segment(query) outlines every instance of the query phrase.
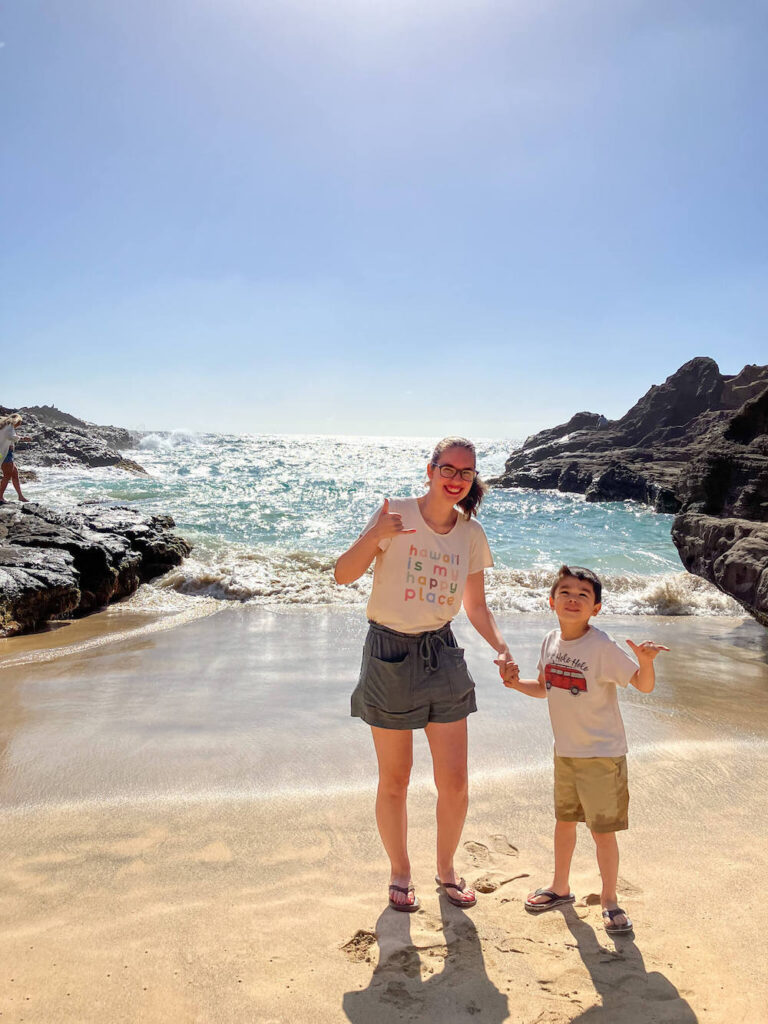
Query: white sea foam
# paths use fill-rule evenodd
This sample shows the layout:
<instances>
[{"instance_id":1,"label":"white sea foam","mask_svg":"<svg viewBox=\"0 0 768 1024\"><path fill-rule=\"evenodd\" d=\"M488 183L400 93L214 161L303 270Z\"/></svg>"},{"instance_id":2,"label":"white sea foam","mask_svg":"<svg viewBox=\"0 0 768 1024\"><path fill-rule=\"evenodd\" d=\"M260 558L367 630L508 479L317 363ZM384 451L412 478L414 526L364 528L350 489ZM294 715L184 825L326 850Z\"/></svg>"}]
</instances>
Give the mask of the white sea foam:
<instances>
[{"instance_id":1,"label":"white sea foam","mask_svg":"<svg viewBox=\"0 0 768 1024\"><path fill-rule=\"evenodd\" d=\"M184 445L196 444L197 440L197 435L184 430L176 430L168 432L154 433L143 436L139 443L139 449L147 451L166 451Z\"/></svg>"},{"instance_id":2,"label":"white sea foam","mask_svg":"<svg viewBox=\"0 0 768 1024\"><path fill-rule=\"evenodd\" d=\"M296 550L276 557L257 553L232 552L228 557L212 552L192 556L147 589L154 591L159 604L183 596L270 605L320 605L329 606L362 605L367 601L371 584L370 571L353 585L341 586L336 583L333 574L334 559ZM681 571L649 576L631 574L604 576L603 610L607 613L629 615L692 615L737 616L745 614L738 604L705 581ZM496 610L540 613L548 609L548 596L553 574L551 569L515 570L500 568L486 571L486 586L490 606Z\"/></svg>"}]
</instances>

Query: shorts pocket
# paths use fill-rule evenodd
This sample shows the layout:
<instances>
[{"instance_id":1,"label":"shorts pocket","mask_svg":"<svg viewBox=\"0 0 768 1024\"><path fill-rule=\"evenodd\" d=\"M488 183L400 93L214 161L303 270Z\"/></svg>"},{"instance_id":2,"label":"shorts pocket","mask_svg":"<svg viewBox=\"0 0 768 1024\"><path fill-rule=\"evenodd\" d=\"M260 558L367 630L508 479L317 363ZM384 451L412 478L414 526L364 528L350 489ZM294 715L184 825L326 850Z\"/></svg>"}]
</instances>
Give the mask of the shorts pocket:
<instances>
[{"instance_id":1,"label":"shorts pocket","mask_svg":"<svg viewBox=\"0 0 768 1024\"><path fill-rule=\"evenodd\" d=\"M385 660L370 655L364 670L363 690L365 703L385 711L395 713L413 710L412 677L412 668L411 655L407 652L396 660Z\"/></svg>"},{"instance_id":2,"label":"shorts pocket","mask_svg":"<svg viewBox=\"0 0 768 1024\"><path fill-rule=\"evenodd\" d=\"M467 695L476 686L470 674L464 658L464 649L456 647L445 647L443 653L443 664L446 666L452 695L455 699L459 699Z\"/></svg>"}]
</instances>

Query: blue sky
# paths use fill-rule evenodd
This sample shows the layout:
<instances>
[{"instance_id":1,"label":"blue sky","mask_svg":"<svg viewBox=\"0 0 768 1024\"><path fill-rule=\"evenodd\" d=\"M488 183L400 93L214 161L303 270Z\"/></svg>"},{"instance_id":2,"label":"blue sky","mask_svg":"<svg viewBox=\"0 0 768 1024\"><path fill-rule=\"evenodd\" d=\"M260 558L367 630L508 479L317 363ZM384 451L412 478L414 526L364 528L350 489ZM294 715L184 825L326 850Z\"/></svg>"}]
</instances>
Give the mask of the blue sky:
<instances>
[{"instance_id":1,"label":"blue sky","mask_svg":"<svg viewBox=\"0 0 768 1024\"><path fill-rule=\"evenodd\" d=\"M0 91L3 129L0 327L6 356L0 404L53 403L93 421L168 429L520 436L586 408L614 417L693 355L711 355L731 374L748 362L768 362L768 137L768 4L621 0L327 0L134 0L130 3L30 0L6 9L0 33Z\"/></svg>"}]
</instances>

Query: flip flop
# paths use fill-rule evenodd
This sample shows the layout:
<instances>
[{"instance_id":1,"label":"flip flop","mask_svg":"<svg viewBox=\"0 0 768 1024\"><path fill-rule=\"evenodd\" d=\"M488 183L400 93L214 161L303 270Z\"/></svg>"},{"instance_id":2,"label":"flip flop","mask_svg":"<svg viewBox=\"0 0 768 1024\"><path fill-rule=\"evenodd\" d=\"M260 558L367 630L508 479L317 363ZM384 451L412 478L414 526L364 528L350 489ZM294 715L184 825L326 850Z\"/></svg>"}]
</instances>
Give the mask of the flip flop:
<instances>
[{"instance_id":1,"label":"flip flop","mask_svg":"<svg viewBox=\"0 0 768 1024\"><path fill-rule=\"evenodd\" d=\"M465 879L462 877L458 883L447 883L440 880L438 876L435 876L435 882L440 889L442 889L443 893L450 903L458 907L465 909L473 907L478 902L475 895L471 901L462 900L451 895L447 890L453 889L459 892L464 892L467 888Z\"/></svg>"},{"instance_id":2,"label":"flip flop","mask_svg":"<svg viewBox=\"0 0 768 1024\"><path fill-rule=\"evenodd\" d=\"M544 896L548 897L547 903L534 903L530 902L530 898L526 898L524 906L527 910L533 913L538 913L549 910L557 906L575 902L575 895L571 893L564 895L560 895L551 890L543 888L539 888L533 894L533 896Z\"/></svg>"},{"instance_id":3,"label":"flip flop","mask_svg":"<svg viewBox=\"0 0 768 1024\"><path fill-rule=\"evenodd\" d=\"M389 907L396 911L410 913L417 911L420 907L420 903L415 894L414 886L402 887L391 883L388 888L389 892L393 890L407 896L411 893L414 893L414 899L412 903L399 903L393 900L391 894L389 898Z\"/></svg>"},{"instance_id":4,"label":"flip flop","mask_svg":"<svg viewBox=\"0 0 768 1024\"><path fill-rule=\"evenodd\" d=\"M624 934L633 931L633 924L624 910L619 907L609 909L602 910L602 917L607 920L605 924L605 929L608 934ZM613 918L623 914L627 919L626 925L613 925Z\"/></svg>"}]
</instances>

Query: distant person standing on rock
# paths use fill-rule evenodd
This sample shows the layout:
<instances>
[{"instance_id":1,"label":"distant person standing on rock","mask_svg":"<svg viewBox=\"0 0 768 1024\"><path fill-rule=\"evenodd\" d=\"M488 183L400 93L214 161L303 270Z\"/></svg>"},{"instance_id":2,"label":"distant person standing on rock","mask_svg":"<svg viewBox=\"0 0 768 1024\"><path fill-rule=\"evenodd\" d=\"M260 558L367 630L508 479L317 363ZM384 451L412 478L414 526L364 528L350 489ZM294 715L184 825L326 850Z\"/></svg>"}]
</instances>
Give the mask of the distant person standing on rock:
<instances>
[{"instance_id":1,"label":"distant person standing on rock","mask_svg":"<svg viewBox=\"0 0 768 1024\"><path fill-rule=\"evenodd\" d=\"M25 502L29 500L22 493L18 470L15 464L14 455L14 445L17 440L29 442L31 438L18 436L15 428L23 422L20 414L15 413L7 416L0 418L0 458L2 462L2 479L0 483L0 504L5 504L4 494L9 482L12 482L18 496L19 501Z\"/></svg>"}]
</instances>

